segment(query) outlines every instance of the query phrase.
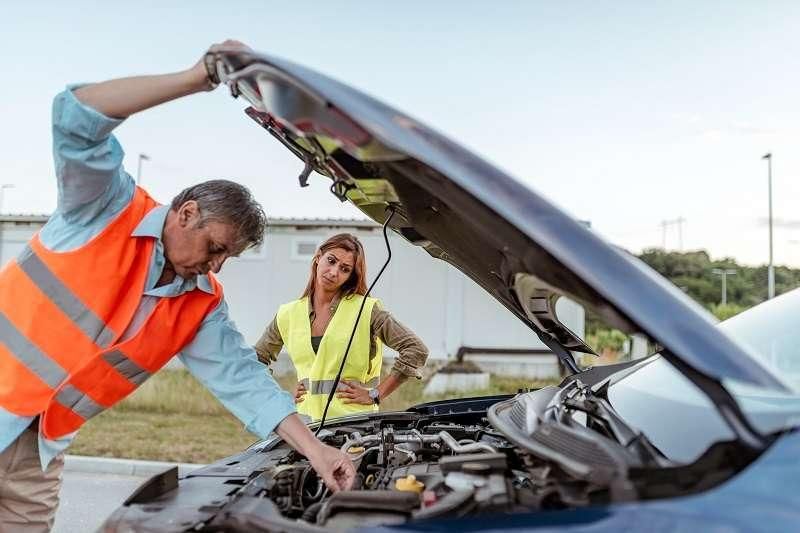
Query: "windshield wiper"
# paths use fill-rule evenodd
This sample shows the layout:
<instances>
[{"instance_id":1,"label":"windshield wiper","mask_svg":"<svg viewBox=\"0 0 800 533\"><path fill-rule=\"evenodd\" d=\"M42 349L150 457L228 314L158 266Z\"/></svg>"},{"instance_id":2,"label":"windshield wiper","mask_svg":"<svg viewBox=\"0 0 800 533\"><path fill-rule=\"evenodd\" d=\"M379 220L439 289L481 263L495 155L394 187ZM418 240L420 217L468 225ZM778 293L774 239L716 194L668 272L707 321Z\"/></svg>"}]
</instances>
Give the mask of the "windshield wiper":
<instances>
[{"instance_id":1,"label":"windshield wiper","mask_svg":"<svg viewBox=\"0 0 800 533\"><path fill-rule=\"evenodd\" d=\"M579 380L575 380L566 395L560 403L558 417L562 422L570 416L569 410L583 412L594 421L602 426L606 434L624 448L633 452L645 463L653 463L657 466L668 466L672 464L649 440L645 434L629 425L615 410L607 399L608 380L596 393L590 386L584 384Z\"/></svg>"}]
</instances>

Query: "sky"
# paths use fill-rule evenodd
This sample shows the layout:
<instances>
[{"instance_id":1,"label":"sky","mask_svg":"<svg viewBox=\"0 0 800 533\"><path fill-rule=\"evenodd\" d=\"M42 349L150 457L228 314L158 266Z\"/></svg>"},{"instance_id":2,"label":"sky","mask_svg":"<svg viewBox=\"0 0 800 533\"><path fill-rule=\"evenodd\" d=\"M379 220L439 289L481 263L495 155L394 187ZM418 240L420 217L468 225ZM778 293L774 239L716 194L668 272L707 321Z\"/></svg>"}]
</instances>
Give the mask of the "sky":
<instances>
[{"instance_id":1,"label":"sky","mask_svg":"<svg viewBox=\"0 0 800 533\"><path fill-rule=\"evenodd\" d=\"M308 66L358 88L428 124L504 170L616 244L636 252L649 247L708 250L714 258L729 256L744 264L766 264L768 257L768 190L765 152L773 153L774 263L800 267L800 179L799 40L800 2L689 1L440 2L202 2L74 2L4 3L0 17L0 46L4 50L0 74L0 185L4 185L1 209L6 213L51 213L57 201L51 149L50 114L51 99L68 84L132 75L170 72L190 67L212 43L234 37L259 50ZM210 178L229 178L249 186L271 217L360 217L359 210L335 200L327 191L326 178L314 177L306 190L296 186L301 163L243 114L245 104L221 90L190 96L131 117L115 131L126 151L125 166L135 175L140 152L151 157L142 166L142 185L163 203L188 185ZM680 218L684 223L665 227L661 222Z\"/></svg>"}]
</instances>

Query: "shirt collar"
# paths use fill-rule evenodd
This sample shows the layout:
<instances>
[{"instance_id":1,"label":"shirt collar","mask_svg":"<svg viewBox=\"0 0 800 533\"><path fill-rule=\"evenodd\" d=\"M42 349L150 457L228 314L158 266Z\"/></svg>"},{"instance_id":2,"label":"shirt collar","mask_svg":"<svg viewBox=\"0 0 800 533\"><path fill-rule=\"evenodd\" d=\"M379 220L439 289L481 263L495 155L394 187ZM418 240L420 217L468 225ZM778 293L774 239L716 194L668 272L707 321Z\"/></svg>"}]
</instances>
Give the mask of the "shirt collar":
<instances>
[{"instance_id":1,"label":"shirt collar","mask_svg":"<svg viewBox=\"0 0 800 533\"><path fill-rule=\"evenodd\" d=\"M341 299L341 295L337 294L332 301L330 309L333 314L337 310ZM308 306L308 314L310 317L315 314L311 297L309 296L306 297Z\"/></svg>"},{"instance_id":2,"label":"shirt collar","mask_svg":"<svg viewBox=\"0 0 800 533\"><path fill-rule=\"evenodd\" d=\"M166 205L160 205L148 212L133 231L131 235L135 237L148 237L157 239L157 244L155 252L155 256L156 264L160 264L162 269L164 261L162 236L163 230L170 207ZM211 283L207 275L200 275L195 278L186 280L177 275L171 284L164 286L176 289L180 293L186 292L196 287L209 294L214 293Z\"/></svg>"},{"instance_id":3,"label":"shirt collar","mask_svg":"<svg viewBox=\"0 0 800 533\"><path fill-rule=\"evenodd\" d=\"M157 238L160 242L163 230L169 210L169 206L161 205L154 208L148 212L133 231L131 235L135 237L150 237Z\"/></svg>"}]
</instances>

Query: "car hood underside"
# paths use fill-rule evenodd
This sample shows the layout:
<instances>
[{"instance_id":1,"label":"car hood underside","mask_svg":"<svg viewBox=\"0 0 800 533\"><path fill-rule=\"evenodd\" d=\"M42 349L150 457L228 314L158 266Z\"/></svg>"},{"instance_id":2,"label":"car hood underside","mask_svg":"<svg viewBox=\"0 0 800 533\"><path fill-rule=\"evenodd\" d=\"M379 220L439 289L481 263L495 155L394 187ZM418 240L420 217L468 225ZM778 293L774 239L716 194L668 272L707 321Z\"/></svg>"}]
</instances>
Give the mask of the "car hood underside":
<instances>
[{"instance_id":1,"label":"car hood underside","mask_svg":"<svg viewBox=\"0 0 800 533\"><path fill-rule=\"evenodd\" d=\"M562 359L571 351L592 352L589 347L557 319L555 301L566 296L592 310L610 325L631 333L642 333L664 348L664 356L718 381L726 378L779 389L785 385L716 328L711 317L688 297L635 258L609 244L529 188L418 121L350 87L304 67L267 55L239 51L216 53L209 62L235 96L243 95L251 105L245 112L303 161L302 186L312 170L331 178L331 190L341 201L349 201L380 225L390 218L389 227L412 243L461 270L531 328Z\"/></svg>"}]
</instances>

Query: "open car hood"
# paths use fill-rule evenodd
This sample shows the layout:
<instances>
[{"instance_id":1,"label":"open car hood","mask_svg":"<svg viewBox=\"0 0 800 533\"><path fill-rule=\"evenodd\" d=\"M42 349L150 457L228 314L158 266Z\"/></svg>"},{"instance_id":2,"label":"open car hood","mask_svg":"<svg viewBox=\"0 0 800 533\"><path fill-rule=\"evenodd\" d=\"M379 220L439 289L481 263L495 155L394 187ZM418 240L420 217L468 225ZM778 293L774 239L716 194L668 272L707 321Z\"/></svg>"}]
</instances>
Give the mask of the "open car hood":
<instances>
[{"instance_id":1,"label":"open car hood","mask_svg":"<svg viewBox=\"0 0 800 533\"><path fill-rule=\"evenodd\" d=\"M251 52L229 51L208 54L206 64L230 89L234 96L244 96L250 105L245 112L303 161L302 186L312 170L332 179L331 190L340 200L351 202L367 216L382 225L391 212L390 228L412 243L461 270L530 327L565 363L573 351L592 353L590 348L559 321L554 310L556 299L565 296L593 310L608 323L628 333L643 333L664 348L663 355L680 367L686 367L716 381L730 379L784 390L782 382L715 327L711 317L679 290L634 257L616 249L529 188L418 121L346 85L307 68L270 56Z\"/></svg>"}]
</instances>

